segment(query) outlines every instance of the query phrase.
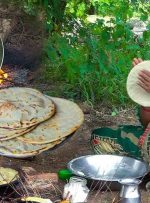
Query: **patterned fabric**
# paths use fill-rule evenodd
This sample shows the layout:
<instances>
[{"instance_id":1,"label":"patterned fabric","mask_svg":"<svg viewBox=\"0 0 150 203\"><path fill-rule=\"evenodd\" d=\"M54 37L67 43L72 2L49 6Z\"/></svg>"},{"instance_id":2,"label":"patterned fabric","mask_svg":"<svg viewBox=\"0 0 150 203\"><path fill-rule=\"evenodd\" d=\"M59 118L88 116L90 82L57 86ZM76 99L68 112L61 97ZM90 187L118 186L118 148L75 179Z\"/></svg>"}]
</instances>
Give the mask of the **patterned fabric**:
<instances>
[{"instance_id":1,"label":"patterned fabric","mask_svg":"<svg viewBox=\"0 0 150 203\"><path fill-rule=\"evenodd\" d=\"M150 149L150 129L146 131L143 130L145 129L141 126L137 126L127 125L125 126L111 127L107 127L95 129L92 133L91 142L91 144L96 154L113 154L124 155L136 158L145 159L143 160L149 161ZM146 139L144 138L142 145L140 145L141 141L141 139L143 140L142 136L145 136L146 134Z\"/></svg>"},{"instance_id":2,"label":"patterned fabric","mask_svg":"<svg viewBox=\"0 0 150 203\"><path fill-rule=\"evenodd\" d=\"M144 160L150 163L150 123L142 135L139 140L139 146L141 149L141 153Z\"/></svg>"},{"instance_id":3,"label":"patterned fabric","mask_svg":"<svg viewBox=\"0 0 150 203\"><path fill-rule=\"evenodd\" d=\"M147 161L150 163L150 123L149 123L143 134L140 136L139 142L139 146L141 149L142 157ZM137 109L137 116L140 122L141 122L140 112L140 108L141 108L138 104Z\"/></svg>"}]
</instances>

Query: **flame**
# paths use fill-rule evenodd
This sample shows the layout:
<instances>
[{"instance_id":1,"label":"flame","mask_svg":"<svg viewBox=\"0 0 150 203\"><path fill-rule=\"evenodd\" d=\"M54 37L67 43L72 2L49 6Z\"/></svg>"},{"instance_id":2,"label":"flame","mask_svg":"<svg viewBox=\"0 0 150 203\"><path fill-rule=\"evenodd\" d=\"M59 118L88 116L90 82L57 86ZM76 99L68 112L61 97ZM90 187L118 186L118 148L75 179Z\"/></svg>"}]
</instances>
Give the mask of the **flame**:
<instances>
[{"instance_id":1,"label":"flame","mask_svg":"<svg viewBox=\"0 0 150 203\"><path fill-rule=\"evenodd\" d=\"M5 78L6 80L8 78L8 74L6 73L1 69L0 70L0 84L2 84Z\"/></svg>"}]
</instances>

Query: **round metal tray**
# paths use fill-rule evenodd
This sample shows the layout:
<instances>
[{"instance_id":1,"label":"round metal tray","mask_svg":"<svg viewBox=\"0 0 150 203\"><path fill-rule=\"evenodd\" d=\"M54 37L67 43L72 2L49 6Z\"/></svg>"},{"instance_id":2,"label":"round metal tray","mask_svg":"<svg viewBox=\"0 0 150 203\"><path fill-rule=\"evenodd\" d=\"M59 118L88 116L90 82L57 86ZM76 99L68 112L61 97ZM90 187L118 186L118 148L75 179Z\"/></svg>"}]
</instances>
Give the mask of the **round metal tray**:
<instances>
[{"instance_id":1,"label":"round metal tray","mask_svg":"<svg viewBox=\"0 0 150 203\"><path fill-rule=\"evenodd\" d=\"M123 156L111 155L87 155L89 156L85 156L77 158L69 162L68 166L69 170L76 175L81 176L95 180L114 181L119 181L123 179L134 179L143 177L148 173L150 169L148 164L146 162L132 158Z\"/></svg>"}]
</instances>

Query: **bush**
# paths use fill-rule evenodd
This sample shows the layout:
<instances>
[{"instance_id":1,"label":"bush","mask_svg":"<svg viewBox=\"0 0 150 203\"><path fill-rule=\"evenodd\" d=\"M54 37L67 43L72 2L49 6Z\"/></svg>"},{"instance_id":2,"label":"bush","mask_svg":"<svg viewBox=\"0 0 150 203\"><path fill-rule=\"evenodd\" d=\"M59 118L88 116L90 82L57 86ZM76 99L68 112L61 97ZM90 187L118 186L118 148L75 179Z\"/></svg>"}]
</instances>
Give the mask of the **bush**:
<instances>
[{"instance_id":1,"label":"bush","mask_svg":"<svg viewBox=\"0 0 150 203\"><path fill-rule=\"evenodd\" d=\"M129 100L126 91L126 80L128 73L131 68L131 63L134 57L140 57L144 59L149 59L150 41L150 25L147 23L147 31L144 32L143 38L138 38L133 35L129 21L132 17L136 17L139 19L148 23L148 17L150 10L150 5L149 1L143 0L27 0L29 1L23 0L11 0L8 2L18 3L28 13L34 15L42 14L46 27L48 39L46 45L45 54L47 58L45 62L47 66L43 73L46 80L52 79L53 74L55 76L55 80L61 81L64 85L65 92L74 97L79 97L93 103L101 101L108 101L114 104L126 105ZM94 14L102 17L94 23L90 23L86 20L88 14ZM107 22L103 19L107 16Z\"/></svg>"},{"instance_id":2,"label":"bush","mask_svg":"<svg viewBox=\"0 0 150 203\"><path fill-rule=\"evenodd\" d=\"M148 60L150 47L149 43L150 35L149 31L145 31L143 38L135 38L126 21L111 18L110 22L115 26L109 27L103 20L99 20L95 23L79 23L76 21L67 24L67 26L64 26L63 35L55 33L49 38L47 46L47 51L49 62L54 69L58 69L61 74L61 78L72 86L75 91L78 89L82 98L93 103L99 101L106 100L115 103L120 103L124 106L128 101L128 97L126 91L126 80L128 73L131 68L131 63L134 57L140 57ZM72 30L71 34L68 30Z\"/></svg>"}]
</instances>

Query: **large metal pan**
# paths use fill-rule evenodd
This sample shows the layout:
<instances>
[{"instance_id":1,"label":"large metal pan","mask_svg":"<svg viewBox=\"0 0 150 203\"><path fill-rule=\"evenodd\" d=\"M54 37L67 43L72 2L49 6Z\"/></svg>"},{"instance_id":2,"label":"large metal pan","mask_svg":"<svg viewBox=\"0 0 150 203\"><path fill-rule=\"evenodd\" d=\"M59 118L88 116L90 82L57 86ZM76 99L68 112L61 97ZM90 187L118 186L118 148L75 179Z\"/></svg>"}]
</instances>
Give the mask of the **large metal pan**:
<instances>
[{"instance_id":1,"label":"large metal pan","mask_svg":"<svg viewBox=\"0 0 150 203\"><path fill-rule=\"evenodd\" d=\"M84 156L74 159L68 163L68 167L71 172L76 175L92 179L92 180L113 181L119 181L125 179L135 179L143 177L148 173L150 169L148 163L147 163L143 161L128 157L123 156L111 155L87 155L89 156Z\"/></svg>"}]
</instances>

